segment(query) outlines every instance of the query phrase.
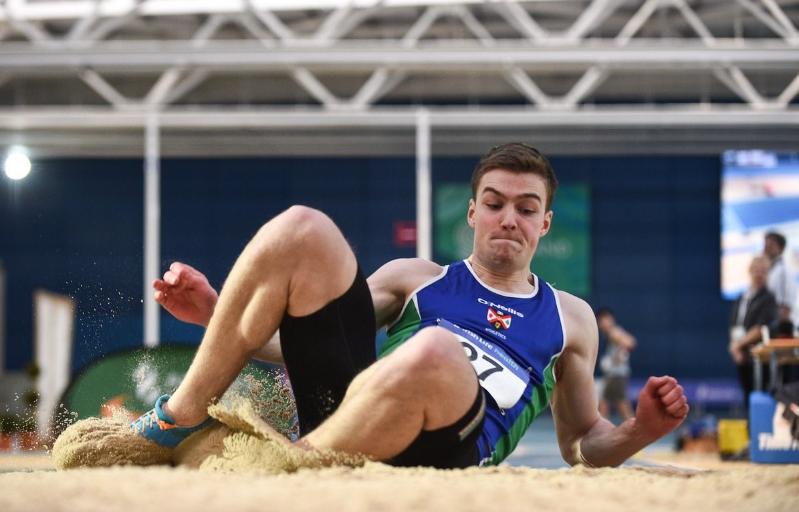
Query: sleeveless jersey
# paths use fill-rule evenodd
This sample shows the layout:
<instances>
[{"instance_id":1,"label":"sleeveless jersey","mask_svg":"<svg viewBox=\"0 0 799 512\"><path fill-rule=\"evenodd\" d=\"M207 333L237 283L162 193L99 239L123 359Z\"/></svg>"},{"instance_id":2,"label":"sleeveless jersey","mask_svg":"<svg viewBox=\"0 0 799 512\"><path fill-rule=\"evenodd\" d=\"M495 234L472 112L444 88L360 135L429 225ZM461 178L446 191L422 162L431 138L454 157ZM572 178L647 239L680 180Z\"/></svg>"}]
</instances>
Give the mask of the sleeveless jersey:
<instances>
[{"instance_id":1,"label":"sleeveless jersey","mask_svg":"<svg viewBox=\"0 0 799 512\"><path fill-rule=\"evenodd\" d=\"M461 342L477 374L480 384L484 389L487 403L484 427L478 442L482 464L499 464L513 451L529 425L549 404L555 384L554 366L564 347L565 331L556 290L536 276L534 290L531 294L511 294L492 288L481 282L467 261L460 261L445 267L440 275L423 284L412 293L398 318L388 329L388 336L379 347L379 357L386 356L424 327L439 325L453 332Z\"/></svg>"}]
</instances>

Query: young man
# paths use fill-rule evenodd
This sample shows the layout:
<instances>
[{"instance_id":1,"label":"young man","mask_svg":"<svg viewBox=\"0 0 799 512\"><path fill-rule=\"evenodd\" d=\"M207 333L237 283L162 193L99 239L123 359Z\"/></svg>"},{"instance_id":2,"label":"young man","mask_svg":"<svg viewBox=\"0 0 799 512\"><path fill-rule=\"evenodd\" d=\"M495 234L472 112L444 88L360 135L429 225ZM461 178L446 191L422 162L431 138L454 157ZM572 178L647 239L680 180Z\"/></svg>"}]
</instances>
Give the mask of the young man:
<instances>
[{"instance_id":1,"label":"young man","mask_svg":"<svg viewBox=\"0 0 799 512\"><path fill-rule=\"evenodd\" d=\"M791 273L787 267L783 256L787 243L785 236L776 232L768 232L764 238L764 248L763 255L770 261L770 267L768 273L767 288L774 294L779 310L778 320L788 322L793 320L792 310L796 297L796 291L795 282Z\"/></svg>"},{"instance_id":2,"label":"young man","mask_svg":"<svg viewBox=\"0 0 799 512\"><path fill-rule=\"evenodd\" d=\"M209 403L224 392L251 356L284 362L295 393L302 437L297 443L305 448L357 453L394 464L456 467L501 462L513 449L530 422L550 403L553 408L562 457L570 464L615 465L681 424L689 409L681 387L672 377L650 378L640 395L636 417L616 427L598 415L592 375L597 353L597 329L592 311L584 301L551 287L529 271L539 241L550 229L557 179L544 155L524 144L508 144L491 149L474 170L467 221L474 230L474 250L467 260L445 267L420 259L392 260L364 281L350 247L333 223L321 213L304 207L292 207L269 222L257 233L236 262L218 299L202 273L177 263L155 284L155 299L178 318L207 326L207 331L183 382L172 396L159 399L155 408L131 425L140 434L164 445L174 445L205 423ZM376 361L373 339L376 327L388 326L389 337Z\"/></svg>"},{"instance_id":3,"label":"young man","mask_svg":"<svg viewBox=\"0 0 799 512\"><path fill-rule=\"evenodd\" d=\"M606 347L604 355L600 360L600 368L602 372L604 382L599 403L599 414L604 417L609 417L611 407L615 408L624 420L633 418L633 411L630 401L627 397L627 382L630 374L629 353L636 347L636 339L616 322L613 312L608 308L600 308L596 315L599 331L606 339Z\"/></svg>"}]
</instances>

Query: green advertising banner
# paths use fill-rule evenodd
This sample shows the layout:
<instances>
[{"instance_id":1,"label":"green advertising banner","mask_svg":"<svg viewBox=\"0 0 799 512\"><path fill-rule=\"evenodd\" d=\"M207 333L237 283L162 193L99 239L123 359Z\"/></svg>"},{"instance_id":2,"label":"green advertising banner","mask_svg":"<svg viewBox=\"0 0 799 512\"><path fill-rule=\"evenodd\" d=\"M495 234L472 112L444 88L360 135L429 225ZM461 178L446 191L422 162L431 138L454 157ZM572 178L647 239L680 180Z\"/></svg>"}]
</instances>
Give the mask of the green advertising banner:
<instances>
[{"instance_id":1,"label":"green advertising banner","mask_svg":"<svg viewBox=\"0 0 799 512\"><path fill-rule=\"evenodd\" d=\"M80 418L104 415L103 407L123 407L135 413L141 413L153 407L154 402L161 394L173 392L181 381L192 360L196 348L184 346L162 346L155 349L136 349L108 355L86 367L72 382L63 399L64 406Z\"/></svg>"},{"instance_id":2,"label":"green advertising banner","mask_svg":"<svg viewBox=\"0 0 799 512\"><path fill-rule=\"evenodd\" d=\"M554 213L553 224L549 234L540 241L532 266L534 272L557 288L585 298L590 292L590 189L586 183L560 184L553 209ZM471 190L469 183L445 183L437 185L435 192L434 248L436 256L444 263L465 258L471 253L474 233L465 221Z\"/></svg>"},{"instance_id":3,"label":"green advertising banner","mask_svg":"<svg viewBox=\"0 0 799 512\"><path fill-rule=\"evenodd\" d=\"M57 415L65 414L69 416L69 420L58 420L59 427L64 428L73 421L94 416L109 416L115 408L123 408L130 412L132 419L150 409L160 395L172 393L181 382L196 352L196 347L181 345L162 345L155 348L132 349L107 355L89 365L76 375L62 397L62 409ZM258 403L268 404L275 409L277 401L293 406L293 400L287 396L283 396L288 388L284 373L265 364L249 362L228 392L258 399ZM272 425L283 429L291 429L294 416L285 419L287 425Z\"/></svg>"}]
</instances>

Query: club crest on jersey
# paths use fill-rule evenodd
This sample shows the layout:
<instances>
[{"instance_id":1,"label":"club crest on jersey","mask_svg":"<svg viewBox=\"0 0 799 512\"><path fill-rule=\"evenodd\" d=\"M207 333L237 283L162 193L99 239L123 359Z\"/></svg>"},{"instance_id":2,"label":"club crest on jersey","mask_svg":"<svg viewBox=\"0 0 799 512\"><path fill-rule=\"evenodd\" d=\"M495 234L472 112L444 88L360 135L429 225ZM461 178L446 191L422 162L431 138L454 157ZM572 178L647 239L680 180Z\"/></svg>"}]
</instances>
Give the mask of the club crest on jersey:
<instances>
[{"instance_id":1,"label":"club crest on jersey","mask_svg":"<svg viewBox=\"0 0 799 512\"><path fill-rule=\"evenodd\" d=\"M504 315L498 312L490 306L487 311L487 321L494 326L495 329L509 329L511 323L512 317L510 314Z\"/></svg>"}]
</instances>

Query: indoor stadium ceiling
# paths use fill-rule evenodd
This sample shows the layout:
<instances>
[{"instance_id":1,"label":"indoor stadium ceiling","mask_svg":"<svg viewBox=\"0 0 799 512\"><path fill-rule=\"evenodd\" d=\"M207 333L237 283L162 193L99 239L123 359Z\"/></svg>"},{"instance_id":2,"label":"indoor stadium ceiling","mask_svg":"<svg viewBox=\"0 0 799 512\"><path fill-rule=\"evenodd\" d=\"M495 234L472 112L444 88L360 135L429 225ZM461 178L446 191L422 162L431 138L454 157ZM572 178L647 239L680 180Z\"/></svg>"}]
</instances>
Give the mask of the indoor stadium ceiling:
<instances>
[{"instance_id":1,"label":"indoor stadium ceiling","mask_svg":"<svg viewBox=\"0 0 799 512\"><path fill-rule=\"evenodd\" d=\"M471 154L498 140L529 139L551 153L706 153L734 147L795 148L799 135L799 0L579 0L514 2L385 1L7 0L0 4L0 145L24 143L40 154L68 156L141 156L146 123L158 123L162 155L413 154L416 127L421 121L431 126L434 154Z\"/></svg>"}]
</instances>

